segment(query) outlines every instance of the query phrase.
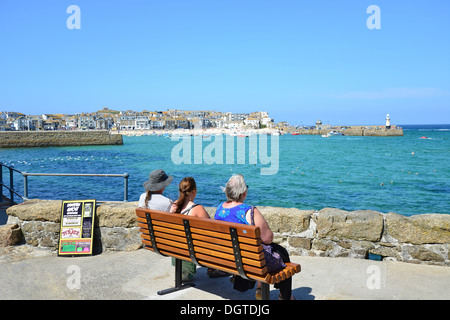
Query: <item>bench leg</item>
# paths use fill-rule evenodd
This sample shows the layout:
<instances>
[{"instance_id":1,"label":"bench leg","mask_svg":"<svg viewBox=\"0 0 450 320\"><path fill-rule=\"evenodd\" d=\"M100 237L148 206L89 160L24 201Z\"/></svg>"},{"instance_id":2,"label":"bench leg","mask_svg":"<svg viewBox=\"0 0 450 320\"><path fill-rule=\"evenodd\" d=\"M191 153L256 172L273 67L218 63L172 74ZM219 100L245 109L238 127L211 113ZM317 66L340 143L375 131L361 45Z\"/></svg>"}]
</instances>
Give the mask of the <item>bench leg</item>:
<instances>
[{"instance_id":1,"label":"bench leg","mask_svg":"<svg viewBox=\"0 0 450 320\"><path fill-rule=\"evenodd\" d=\"M268 283L264 283L263 281L262 286L262 300L270 300L270 285Z\"/></svg>"},{"instance_id":2,"label":"bench leg","mask_svg":"<svg viewBox=\"0 0 450 320\"><path fill-rule=\"evenodd\" d=\"M162 290L157 292L158 295L162 295L170 293L181 290L187 288L195 286L195 284L194 283L190 283L182 284L182 260L178 259L175 259L175 287Z\"/></svg>"}]
</instances>

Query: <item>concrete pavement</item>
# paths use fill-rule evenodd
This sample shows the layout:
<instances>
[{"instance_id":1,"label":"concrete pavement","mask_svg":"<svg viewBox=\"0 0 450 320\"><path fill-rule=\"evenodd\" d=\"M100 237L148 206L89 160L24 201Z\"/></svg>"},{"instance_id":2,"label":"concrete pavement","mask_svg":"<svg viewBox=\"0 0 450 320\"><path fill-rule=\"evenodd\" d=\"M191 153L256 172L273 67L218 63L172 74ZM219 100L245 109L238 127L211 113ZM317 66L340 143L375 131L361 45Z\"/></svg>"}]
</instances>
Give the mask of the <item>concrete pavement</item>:
<instances>
[{"instance_id":1,"label":"concrete pavement","mask_svg":"<svg viewBox=\"0 0 450 320\"><path fill-rule=\"evenodd\" d=\"M163 257L143 249L131 252L111 252L89 257L57 257L54 253L25 246L3 248L0 252L0 299L117 299L212 300L254 300L254 289L243 293L234 290L228 278L210 279L206 274L206 268L198 267L194 281L197 286L159 297L156 292L174 285L174 269L169 258ZM360 299L364 300L381 299L385 300L408 299L450 299L450 267L420 265L398 262L386 262L345 258L331 258L292 256L291 261L302 264L302 272L293 278L293 294L297 300ZM277 299L279 291L271 287L271 299Z\"/></svg>"}]
</instances>

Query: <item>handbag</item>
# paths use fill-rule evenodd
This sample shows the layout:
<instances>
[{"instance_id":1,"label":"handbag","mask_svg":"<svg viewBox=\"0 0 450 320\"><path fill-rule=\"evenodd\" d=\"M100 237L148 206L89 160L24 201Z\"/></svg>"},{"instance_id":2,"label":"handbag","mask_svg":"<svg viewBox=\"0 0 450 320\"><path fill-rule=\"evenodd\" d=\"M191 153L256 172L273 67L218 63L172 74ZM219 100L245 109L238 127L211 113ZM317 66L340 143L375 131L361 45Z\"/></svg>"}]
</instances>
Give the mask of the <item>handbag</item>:
<instances>
[{"instance_id":1,"label":"handbag","mask_svg":"<svg viewBox=\"0 0 450 320\"><path fill-rule=\"evenodd\" d=\"M270 245L262 244L266 262L266 267L269 273L277 271L287 266L285 264L279 253L275 252L273 249L272 245ZM256 225L254 223L254 208L252 205L251 210L251 217L252 225Z\"/></svg>"},{"instance_id":2,"label":"handbag","mask_svg":"<svg viewBox=\"0 0 450 320\"><path fill-rule=\"evenodd\" d=\"M263 250L265 257L266 263L266 267L269 273L277 271L285 267L287 267L286 266L281 257L278 253L273 251L272 245L268 245L262 244L263 246Z\"/></svg>"}]
</instances>

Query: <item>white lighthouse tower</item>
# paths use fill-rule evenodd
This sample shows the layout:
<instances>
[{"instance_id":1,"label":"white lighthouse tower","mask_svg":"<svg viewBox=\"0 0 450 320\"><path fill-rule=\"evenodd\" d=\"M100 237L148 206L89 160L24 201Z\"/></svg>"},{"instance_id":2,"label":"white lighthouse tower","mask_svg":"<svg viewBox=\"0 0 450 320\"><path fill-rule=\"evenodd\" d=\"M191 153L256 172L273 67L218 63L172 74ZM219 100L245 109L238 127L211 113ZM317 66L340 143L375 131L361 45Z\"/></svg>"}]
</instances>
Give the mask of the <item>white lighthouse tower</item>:
<instances>
[{"instance_id":1,"label":"white lighthouse tower","mask_svg":"<svg viewBox=\"0 0 450 320\"><path fill-rule=\"evenodd\" d=\"M390 129L391 127L390 120L390 116L388 113L386 116L386 129Z\"/></svg>"}]
</instances>

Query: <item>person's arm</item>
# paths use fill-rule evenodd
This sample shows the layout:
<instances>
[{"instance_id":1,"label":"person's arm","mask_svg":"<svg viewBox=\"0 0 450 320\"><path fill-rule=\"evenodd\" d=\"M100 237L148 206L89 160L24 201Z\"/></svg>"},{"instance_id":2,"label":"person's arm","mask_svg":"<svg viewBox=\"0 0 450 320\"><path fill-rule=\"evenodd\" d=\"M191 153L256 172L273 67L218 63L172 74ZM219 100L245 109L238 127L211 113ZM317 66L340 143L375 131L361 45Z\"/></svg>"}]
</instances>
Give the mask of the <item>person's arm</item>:
<instances>
[{"instance_id":1,"label":"person's arm","mask_svg":"<svg viewBox=\"0 0 450 320\"><path fill-rule=\"evenodd\" d=\"M269 244L273 242L273 233L265 219L259 210L255 206L254 211L254 224L260 228L261 234L261 239L264 244ZM246 220L251 219L250 215L248 215ZM251 221L248 222L251 223Z\"/></svg>"},{"instance_id":2,"label":"person's arm","mask_svg":"<svg viewBox=\"0 0 450 320\"><path fill-rule=\"evenodd\" d=\"M177 208L176 204L174 203L173 202L170 206L170 210L169 211L170 213L174 213Z\"/></svg>"},{"instance_id":3,"label":"person's arm","mask_svg":"<svg viewBox=\"0 0 450 320\"><path fill-rule=\"evenodd\" d=\"M202 205L198 205L196 206L190 210L189 214L190 216L194 216L203 218L207 218L209 219L210 217Z\"/></svg>"}]
</instances>

